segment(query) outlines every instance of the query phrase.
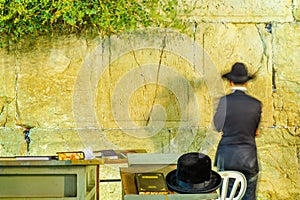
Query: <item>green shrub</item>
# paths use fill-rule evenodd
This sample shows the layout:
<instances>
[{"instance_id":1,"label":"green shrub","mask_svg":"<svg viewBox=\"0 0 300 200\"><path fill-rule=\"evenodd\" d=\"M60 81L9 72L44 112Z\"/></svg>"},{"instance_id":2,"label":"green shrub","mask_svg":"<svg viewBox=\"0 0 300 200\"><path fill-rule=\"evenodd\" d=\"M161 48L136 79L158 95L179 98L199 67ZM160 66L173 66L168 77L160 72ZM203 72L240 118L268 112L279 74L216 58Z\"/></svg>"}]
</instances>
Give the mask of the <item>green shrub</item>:
<instances>
[{"instance_id":1,"label":"green shrub","mask_svg":"<svg viewBox=\"0 0 300 200\"><path fill-rule=\"evenodd\" d=\"M158 27L182 29L185 27L181 16L188 14L193 9L186 1L170 0L0 0L0 31L1 41L7 40L16 41L26 35L35 36L57 33L63 34L76 33L81 33L87 31L95 31L102 36L119 33L126 30L132 30L136 28L153 27Z\"/></svg>"}]
</instances>

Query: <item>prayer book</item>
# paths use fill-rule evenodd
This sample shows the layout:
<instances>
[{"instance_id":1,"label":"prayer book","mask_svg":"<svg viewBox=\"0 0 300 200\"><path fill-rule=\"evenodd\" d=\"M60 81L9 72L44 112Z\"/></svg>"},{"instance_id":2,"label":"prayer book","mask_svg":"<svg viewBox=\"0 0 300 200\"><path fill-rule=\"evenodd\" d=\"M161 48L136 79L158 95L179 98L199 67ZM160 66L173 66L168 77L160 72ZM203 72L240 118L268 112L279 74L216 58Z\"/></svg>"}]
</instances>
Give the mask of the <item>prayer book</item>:
<instances>
[{"instance_id":1,"label":"prayer book","mask_svg":"<svg viewBox=\"0 0 300 200\"><path fill-rule=\"evenodd\" d=\"M168 191L166 183L164 176L164 174L160 172L146 172L144 173L135 173L135 177L137 188L138 194L143 195L152 194L150 195L157 194L168 194Z\"/></svg>"}]
</instances>

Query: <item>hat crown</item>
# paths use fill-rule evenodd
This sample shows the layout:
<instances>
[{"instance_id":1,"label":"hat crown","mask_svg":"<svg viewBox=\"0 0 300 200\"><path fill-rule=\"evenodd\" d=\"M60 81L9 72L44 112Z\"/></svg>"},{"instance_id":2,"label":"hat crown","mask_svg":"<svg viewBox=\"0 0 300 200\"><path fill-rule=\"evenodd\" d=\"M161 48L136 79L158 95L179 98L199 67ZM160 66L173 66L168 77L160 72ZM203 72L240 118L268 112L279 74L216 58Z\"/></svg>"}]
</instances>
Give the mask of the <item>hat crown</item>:
<instances>
[{"instance_id":1,"label":"hat crown","mask_svg":"<svg viewBox=\"0 0 300 200\"><path fill-rule=\"evenodd\" d=\"M244 64L242 63L235 63L232 67L231 74L238 77L239 76L241 77L248 76L248 72Z\"/></svg>"},{"instance_id":2,"label":"hat crown","mask_svg":"<svg viewBox=\"0 0 300 200\"><path fill-rule=\"evenodd\" d=\"M220 187L222 180L220 175L216 172L211 169L211 161L210 157L204 154L196 152L191 152L182 155L178 158L177 163L177 169L173 170L167 174L166 178L166 182L169 190L179 193L189 194L198 193L208 193L214 191Z\"/></svg>"},{"instance_id":3,"label":"hat crown","mask_svg":"<svg viewBox=\"0 0 300 200\"><path fill-rule=\"evenodd\" d=\"M206 155L201 153L196 153L190 153L184 154L178 159L177 166L177 179L180 181L190 184L195 184L202 183L206 181L210 180L211 163L211 159Z\"/></svg>"}]
</instances>

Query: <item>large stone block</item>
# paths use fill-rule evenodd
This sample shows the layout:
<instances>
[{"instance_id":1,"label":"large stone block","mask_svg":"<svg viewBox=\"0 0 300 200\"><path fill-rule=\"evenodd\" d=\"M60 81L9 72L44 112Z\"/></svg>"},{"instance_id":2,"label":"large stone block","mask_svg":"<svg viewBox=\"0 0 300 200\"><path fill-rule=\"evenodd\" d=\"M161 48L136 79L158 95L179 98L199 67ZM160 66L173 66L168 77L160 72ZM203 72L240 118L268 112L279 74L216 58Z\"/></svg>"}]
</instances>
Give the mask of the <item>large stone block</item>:
<instances>
[{"instance_id":1,"label":"large stone block","mask_svg":"<svg viewBox=\"0 0 300 200\"><path fill-rule=\"evenodd\" d=\"M72 105L73 99L73 89L77 74L78 68L82 63L87 50L87 47L84 40L79 39L74 36L62 37L50 39L41 37L35 41L34 45L29 47L24 44L24 48L20 48L17 55L15 57L15 76L18 76L16 91L18 109L17 124L24 126L46 128L55 128L59 127L63 128L68 127L75 127L73 119Z\"/></svg>"},{"instance_id":2,"label":"large stone block","mask_svg":"<svg viewBox=\"0 0 300 200\"><path fill-rule=\"evenodd\" d=\"M251 1L228 0L216 1L204 1L206 0L195 1L191 0L191 4L192 4L196 7L195 11L190 14L190 18L195 19L198 21L221 22L268 22L272 21L285 22L289 22L293 21L293 17L292 8L293 4L290 0L276 1L255 0Z\"/></svg>"},{"instance_id":3,"label":"large stone block","mask_svg":"<svg viewBox=\"0 0 300 200\"><path fill-rule=\"evenodd\" d=\"M274 94L274 123L276 126L291 127L295 127L299 126L300 116L300 89L299 85L300 77L300 69L298 66L300 62L300 57L297 55L300 50L300 28L299 24L295 23L296 24L276 24L274 31L275 36L274 39L274 84L276 88L276 92Z\"/></svg>"},{"instance_id":4,"label":"large stone block","mask_svg":"<svg viewBox=\"0 0 300 200\"><path fill-rule=\"evenodd\" d=\"M28 154L33 155L40 155L55 156L57 152L72 151L78 151L83 150L87 147L85 147L83 142L77 130L71 129L56 129L52 128L46 129L36 128L32 128L29 132L30 143L28 144L29 148L29 150Z\"/></svg>"},{"instance_id":5,"label":"large stone block","mask_svg":"<svg viewBox=\"0 0 300 200\"><path fill-rule=\"evenodd\" d=\"M25 155L28 153L27 149L27 145L26 141L24 137L23 130L19 128L1 128L0 131L0 139L1 137L0 146L0 156L5 157L15 156L20 155Z\"/></svg>"},{"instance_id":6,"label":"large stone block","mask_svg":"<svg viewBox=\"0 0 300 200\"><path fill-rule=\"evenodd\" d=\"M257 139L259 162L261 171L259 177L258 189L259 199L297 199L299 195L299 184L300 178L298 170L300 169L299 160L299 150L297 147L296 136L291 135L287 129L270 129L262 131L261 136Z\"/></svg>"},{"instance_id":7,"label":"large stone block","mask_svg":"<svg viewBox=\"0 0 300 200\"><path fill-rule=\"evenodd\" d=\"M151 135L159 132L160 129L171 127L179 127L188 128L194 126L206 127L210 125L210 120L212 112L212 101L209 93L207 84L204 79L202 62L203 48L191 38L171 31L151 30L152 32L135 32L130 35L122 35L115 37L111 37L107 45L95 47L87 57L78 74L78 81L74 90L77 106L75 117L80 127L94 126L105 129L114 128L125 130L132 129L135 134ZM195 55L200 55L198 59Z\"/></svg>"},{"instance_id":8,"label":"large stone block","mask_svg":"<svg viewBox=\"0 0 300 200\"><path fill-rule=\"evenodd\" d=\"M214 64L212 67L217 68L217 74L209 78L210 81L215 82L217 77L219 77L226 72L230 71L232 65L236 62L244 62L247 66L250 74L255 74L256 78L252 81L249 82L248 86L249 94L254 96L263 102L263 106L262 127L273 126L272 119L272 66L270 59L272 54L271 45L272 45L271 41L272 35L265 29L264 25L256 25L212 23L208 24L204 23L198 26L197 37L197 41L204 44L204 49ZM220 81L216 83L220 85L219 88L223 88L223 94L230 92L230 89L227 81ZM218 95L222 95L220 91Z\"/></svg>"},{"instance_id":9,"label":"large stone block","mask_svg":"<svg viewBox=\"0 0 300 200\"><path fill-rule=\"evenodd\" d=\"M0 113L0 126L3 127L13 127L15 124L15 118L17 115L17 111L16 102L17 98L16 93L18 77L15 73L16 69L14 56L11 56L13 52L8 52L7 49L0 49L0 53L1 57L0 62Z\"/></svg>"}]
</instances>

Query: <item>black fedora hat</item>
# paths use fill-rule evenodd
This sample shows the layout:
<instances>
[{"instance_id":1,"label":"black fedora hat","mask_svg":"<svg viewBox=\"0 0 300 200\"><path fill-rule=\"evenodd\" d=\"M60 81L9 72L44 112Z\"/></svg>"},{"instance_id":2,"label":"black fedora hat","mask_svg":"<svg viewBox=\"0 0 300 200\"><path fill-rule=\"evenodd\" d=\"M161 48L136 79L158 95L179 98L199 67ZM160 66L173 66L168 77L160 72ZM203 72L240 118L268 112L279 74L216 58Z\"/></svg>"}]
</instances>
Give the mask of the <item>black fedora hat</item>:
<instances>
[{"instance_id":1,"label":"black fedora hat","mask_svg":"<svg viewBox=\"0 0 300 200\"><path fill-rule=\"evenodd\" d=\"M222 180L220 175L216 172L211 169L211 159L207 155L200 153L196 152L187 153L182 155L178 158L177 165L177 169L169 172L166 177L166 182L169 190L179 193L186 194L190 194L209 193L219 188Z\"/></svg>"},{"instance_id":2,"label":"black fedora hat","mask_svg":"<svg viewBox=\"0 0 300 200\"><path fill-rule=\"evenodd\" d=\"M254 78L255 77L250 75L249 76L248 71L245 65L245 64L238 62L233 65L231 70L230 72L223 75L222 76L222 77L234 82L235 83L244 83Z\"/></svg>"}]
</instances>

